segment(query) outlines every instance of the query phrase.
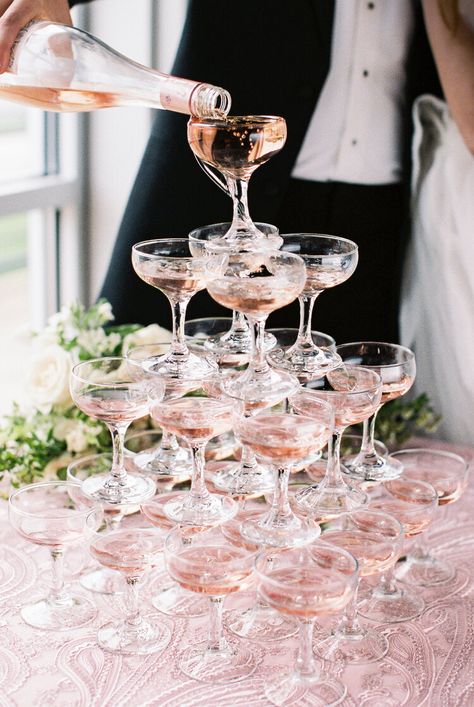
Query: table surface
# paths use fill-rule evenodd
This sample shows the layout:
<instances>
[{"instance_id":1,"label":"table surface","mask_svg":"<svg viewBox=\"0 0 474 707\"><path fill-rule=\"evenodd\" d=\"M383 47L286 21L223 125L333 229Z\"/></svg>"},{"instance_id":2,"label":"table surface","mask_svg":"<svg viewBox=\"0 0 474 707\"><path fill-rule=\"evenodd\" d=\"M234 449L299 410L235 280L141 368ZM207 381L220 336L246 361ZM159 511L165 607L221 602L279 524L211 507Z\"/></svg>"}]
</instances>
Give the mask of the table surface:
<instances>
[{"instance_id":1,"label":"table surface","mask_svg":"<svg viewBox=\"0 0 474 707\"><path fill-rule=\"evenodd\" d=\"M232 707L267 704L261 683L293 662L297 641L289 640L266 648L253 644L261 662L252 677L230 686L216 686L199 683L185 677L177 666L177 656L184 646L205 638L205 619L179 620L156 614L174 630L171 642L163 652L145 657L120 656L102 651L95 641L97 627L110 618L120 616L120 599L95 595L99 612L94 622L81 629L56 633L36 630L25 625L18 613L22 605L45 594L50 569L47 551L21 540L9 526L5 501L0 503L0 705L7 707L142 707ZM427 607L423 615L414 621L383 626L390 643L389 653L379 663L349 668L338 662L325 666L349 685L343 707L422 707L472 707L474 703L474 514L474 483L474 478L458 503L439 509L437 519L427 534L428 545L457 568L455 579L437 587L420 590ZM472 457L474 450L430 441L430 446L451 449Z\"/></svg>"}]
</instances>

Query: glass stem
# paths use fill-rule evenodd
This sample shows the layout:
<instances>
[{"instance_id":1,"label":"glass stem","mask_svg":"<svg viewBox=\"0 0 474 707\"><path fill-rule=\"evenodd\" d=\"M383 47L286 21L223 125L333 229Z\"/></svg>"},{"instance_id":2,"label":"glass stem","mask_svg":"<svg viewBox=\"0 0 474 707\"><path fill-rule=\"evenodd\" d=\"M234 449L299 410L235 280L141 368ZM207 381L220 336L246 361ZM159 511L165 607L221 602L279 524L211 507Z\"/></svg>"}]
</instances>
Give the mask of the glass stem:
<instances>
[{"instance_id":1,"label":"glass stem","mask_svg":"<svg viewBox=\"0 0 474 707\"><path fill-rule=\"evenodd\" d=\"M312 327L312 316L314 304L319 293L311 296L301 295L299 297L300 313L300 321L297 340L296 344L300 347L313 349L316 348L311 335Z\"/></svg>"},{"instance_id":2,"label":"glass stem","mask_svg":"<svg viewBox=\"0 0 474 707\"><path fill-rule=\"evenodd\" d=\"M249 214L248 199L248 180L226 176L226 179L233 204L233 217L230 229L233 232L253 230L253 223Z\"/></svg>"},{"instance_id":3,"label":"glass stem","mask_svg":"<svg viewBox=\"0 0 474 707\"><path fill-rule=\"evenodd\" d=\"M280 468L282 467L276 469L276 479L271 508L269 514L273 518L273 522L278 522L278 519L286 519L294 515L293 514L288 499L288 488L290 468Z\"/></svg>"},{"instance_id":4,"label":"glass stem","mask_svg":"<svg viewBox=\"0 0 474 707\"><path fill-rule=\"evenodd\" d=\"M424 541L421 534L412 544L412 545L408 552L408 559L411 558L415 559L417 561L425 561L432 557L428 547Z\"/></svg>"},{"instance_id":5,"label":"glass stem","mask_svg":"<svg viewBox=\"0 0 474 707\"><path fill-rule=\"evenodd\" d=\"M266 318L262 320L254 320L253 318L246 316L249 322L251 327L252 340L251 355L249 366L255 373L262 374L266 373L269 369L269 366L266 360L264 343L265 327Z\"/></svg>"},{"instance_id":6,"label":"glass stem","mask_svg":"<svg viewBox=\"0 0 474 707\"><path fill-rule=\"evenodd\" d=\"M55 605L62 605L67 599L67 595L64 589L64 573L63 564L64 554L62 549L49 550L52 562L52 588L48 600L49 603Z\"/></svg>"},{"instance_id":7,"label":"glass stem","mask_svg":"<svg viewBox=\"0 0 474 707\"><path fill-rule=\"evenodd\" d=\"M175 435L163 429L162 430L162 437L160 447L159 449L163 451L173 451L177 449L178 445L177 440ZM159 456L159 450L157 450L158 454Z\"/></svg>"},{"instance_id":8,"label":"glass stem","mask_svg":"<svg viewBox=\"0 0 474 707\"><path fill-rule=\"evenodd\" d=\"M128 627L132 629L136 629L140 625L141 621L139 595L139 577L126 577L126 581L127 589L124 597L124 601L126 610L126 616L125 621Z\"/></svg>"},{"instance_id":9,"label":"glass stem","mask_svg":"<svg viewBox=\"0 0 474 707\"><path fill-rule=\"evenodd\" d=\"M205 455L204 453L206 442L198 444L190 445L192 457L193 471L190 490L188 496L189 501L187 501L191 507L196 503L201 503L209 498L210 494L206 486L205 479Z\"/></svg>"},{"instance_id":10,"label":"glass stem","mask_svg":"<svg viewBox=\"0 0 474 707\"><path fill-rule=\"evenodd\" d=\"M245 471L252 470L256 469L257 465L258 465L257 460L255 455L251 449L248 445L242 445L241 450L241 468Z\"/></svg>"},{"instance_id":11,"label":"glass stem","mask_svg":"<svg viewBox=\"0 0 474 707\"><path fill-rule=\"evenodd\" d=\"M357 605L358 587L357 587L351 600L347 605L344 612L339 625L337 628L337 632L351 637L361 635L363 631L357 617Z\"/></svg>"},{"instance_id":12,"label":"glass stem","mask_svg":"<svg viewBox=\"0 0 474 707\"><path fill-rule=\"evenodd\" d=\"M214 653L224 650L227 646L227 642L223 634L223 630L222 617L223 613L224 597L220 596L214 596L210 598L209 627L207 651Z\"/></svg>"},{"instance_id":13,"label":"glass stem","mask_svg":"<svg viewBox=\"0 0 474 707\"><path fill-rule=\"evenodd\" d=\"M313 649L312 645L313 639L313 620L305 620L299 619L299 645L295 668L297 675L301 678L311 677L313 680L318 677L320 670L313 656Z\"/></svg>"},{"instance_id":14,"label":"glass stem","mask_svg":"<svg viewBox=\"0 0 474 707\"><path fill-rule=\"evenodd\" d=\"M394 573L394 565L387 570L387 571L383 573L381 577L380 582L375 589L374 592L376 595L396 597L400 596L400 591L397 585L396 580Z\"/></svg>"},{"instance_id":15,"label":"glass stem","mask_svg":"<svg viewBox=\"0 0 474 707\"><path fill-rule=\"evenodd\" d=\"M320 482L326 486L333 487L340 487L346 485L341 472L340 463L340 451L342 434L343 430L339 429L335 429L328 443L328 458L326 474L322 482Z\"/></svg>"},{"instance_id":16,"label":"glass stem","mask_svg":"<svg viewBox=\"0 0 474 707\"><path fill-rule=\"evenodd\" d=\"M112 463L111 476L112 477L107 485L112 486L118 485L128 476L124 466L124 445L125 435L128 428L128 424L124 426L113 426L109 425L112 441L113 459Z\"/></svg>"},{"instance_id":17,"label":"glass stem","mask_svg":"<svg viewBox=\"0 0 474 707\"><path fill-rule=\"evenodd\" d=\"M189 355L189 352L185 340L184 328L186 312L189 298L177 300L169 300L172 308L172 325L173 329L172 333L171 350L171 354L174 359L183 360Z\"/></svg>"},{"instance_id":18,"label":"glass stem","mask_svg":"<svg viewBox=\"0 0 474 707\"><path fill-rule=\"evenodd\" d=\"M364 420L363 427L363 436L360 453L359 454L364 457L364 460L369 461L378 457L375 447L375 426L376 418L380 407L369 419Z\"/></svg>"}]
</instances>

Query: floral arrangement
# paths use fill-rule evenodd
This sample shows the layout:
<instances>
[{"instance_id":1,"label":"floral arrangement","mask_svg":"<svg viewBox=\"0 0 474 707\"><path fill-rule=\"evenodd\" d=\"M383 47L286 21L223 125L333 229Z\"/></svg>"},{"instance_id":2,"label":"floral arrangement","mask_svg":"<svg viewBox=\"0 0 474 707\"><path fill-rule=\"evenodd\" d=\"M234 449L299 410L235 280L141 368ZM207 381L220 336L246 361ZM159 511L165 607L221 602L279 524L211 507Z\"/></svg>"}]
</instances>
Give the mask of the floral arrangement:
<instances>
[{"instance_id":1,"label":"floral arrangement","mask_svg":"<svg viewBox=\"0 0 474 707\"><path fill-rule=\"evenodd\" d=\"M88 417L75 406L69 393L69 377L71 368L76 362L98 357L124 355L130 348L143 344L171 340L171 333L156 324L145 327L136 324L112 326L114 317L110 303L102 299L88 310L78 303L63 307L60 312L50 318L45 329L33 337L33 352L25 387L24 403L14 402L12 411L0 424L0 493L7 494L11 488L41 480L65 477L67 466L73 458L111 450L111 437L104 424ZM410 401L396 400L384 406L377 417L376 435L391 447L401 444L414 434L435 431L440 418L432 409L425 394ZM138 421L138 426L147 426L149 421Z\"/></svg>"},{"instance_id":2,"label":"floral arrangement","mask_svg":"<svg viewBox=\"0 0 474 707\"><path fill-rule=\"evenodd\" d=\"M103 423L88 417L74 405L69 390L70 370L76 362L98 357L124 355L130 348L143 344L169 340L171 333L156 324L145 327L135 324L116 326L110 325L114 318L110 303L102 299L88 310L82 305L77 303L66 306L50 318L43 332L33 335L32 344L33 353L25 383L24 402L15 402L11 413L4 418L0 426L0 483L4 493L11 488L41 480L64 478L67 466L74 457L109 451L111 446L110 434Z\"/></svg>"}]
</instances>

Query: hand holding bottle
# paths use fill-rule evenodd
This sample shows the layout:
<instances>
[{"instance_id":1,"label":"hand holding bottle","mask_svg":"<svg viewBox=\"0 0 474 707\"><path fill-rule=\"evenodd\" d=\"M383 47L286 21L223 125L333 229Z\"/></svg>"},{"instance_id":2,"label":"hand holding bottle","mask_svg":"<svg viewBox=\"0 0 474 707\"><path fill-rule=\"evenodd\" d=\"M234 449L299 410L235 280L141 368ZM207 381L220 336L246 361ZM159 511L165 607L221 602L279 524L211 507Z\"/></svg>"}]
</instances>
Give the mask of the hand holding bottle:
<instances>
[{"instance_id":1,"label":"hand holding bottle","mask_svg":"<svg viewBox=\"0 0 474 707\"><path fill-rule=\"evenodd\" d=\"M19 32L32 20L48 20L64 24L71 25L72 23L69 7L67 0L0 0L0 73L4 72L9 66L11 50Z\"/></svg>"}]
</instances>

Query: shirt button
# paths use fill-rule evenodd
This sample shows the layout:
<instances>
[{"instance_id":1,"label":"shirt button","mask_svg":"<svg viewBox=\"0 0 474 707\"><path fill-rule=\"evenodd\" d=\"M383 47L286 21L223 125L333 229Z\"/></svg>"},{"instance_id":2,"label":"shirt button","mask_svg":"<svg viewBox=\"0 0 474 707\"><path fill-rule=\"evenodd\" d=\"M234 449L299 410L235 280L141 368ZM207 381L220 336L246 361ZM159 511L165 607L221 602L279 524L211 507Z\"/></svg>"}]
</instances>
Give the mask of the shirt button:
<instances>
[{"instance_id":1,"label":"shirt button","mask_svg":"<svg viewBox=\"0 0 474 707\"><path fill-rule=\"evenodd\" d=\"M368 2L367 5L368 9L370 10L374 9L375 5L373 2Z\"/></svg>"},{"instance_id":2,"label":"shirt button","mask_svg":"<svg viewBox=\"0 0 474 707\"><path fill-rule=\"evenodd\" d=\"M353 146L357 145L357 139L352 139L351 143Z\"/></svg>"},{"instance_id":3,"label":"shirt button","mask_svg":"<svg viewBox=\"0 0 474 707\"><path fill-rule=\"evenodd\" d=\"M364 70L363 72L363 76L366 77L370 74L369 73L368 70Z\"/></svg>"}]
</instances>

